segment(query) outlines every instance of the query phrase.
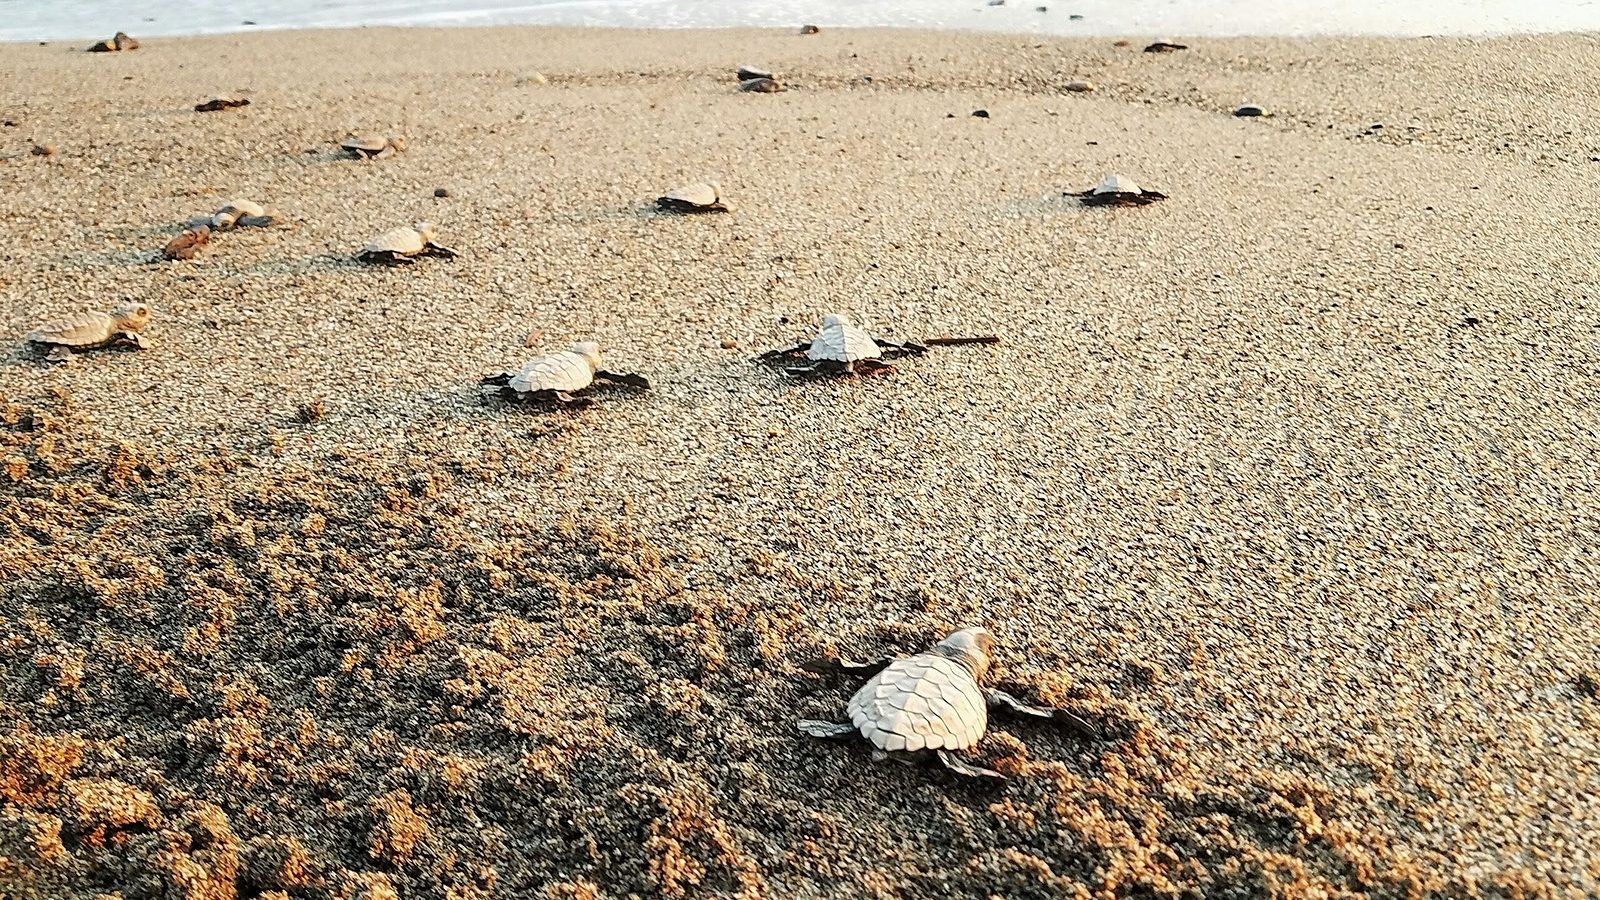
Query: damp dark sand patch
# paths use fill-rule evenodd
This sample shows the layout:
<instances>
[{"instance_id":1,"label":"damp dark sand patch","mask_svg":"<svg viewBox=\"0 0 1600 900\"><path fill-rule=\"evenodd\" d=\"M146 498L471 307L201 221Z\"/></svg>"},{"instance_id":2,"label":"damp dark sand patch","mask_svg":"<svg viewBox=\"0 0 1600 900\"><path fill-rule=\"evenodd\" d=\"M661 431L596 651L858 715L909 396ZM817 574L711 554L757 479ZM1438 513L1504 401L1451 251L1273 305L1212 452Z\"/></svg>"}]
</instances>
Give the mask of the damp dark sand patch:
<instances>
[{"instance_id":1,"label":"damp dark sand patch","mask_svg":"<svg viewBox=\"0 0 1600 900\"><path fill-rule=\"evenodd\" d=\"M165 898L334 898L538 896L1311 896L1539 896L1541 888L1514 871L1469 881L1443 861L1397 845L1389 824L1416 814L1404 792L1343 787L1280 771L1200 771L1184 745L1106 687L1070 683L1044 660L1031 669L1003 656L999 681L1098 720L1112 738L1098 745L1002 721L984 746L985 763L1017 776L1006 790L975 789L932 770L867 763L859 747L811 742L792 731L795 715L837 710L849 687L802 677L793 666L820 649L816 636L802 632L799 592L739 591L759 603L687 584L670 547L656 546L617 521L534 528L509 515L488 532L468 522L453 497L468 483L510 477L515 466L333 461L312 471L219 452L174 461L101 436L60 397L42 404L0 403L0 718L0 893L10 896ZM926 616L848 636L860 646L919 648L955 623ZM1132 689L1160 690L1147 676Z\"/></svg>"}]
</instances>

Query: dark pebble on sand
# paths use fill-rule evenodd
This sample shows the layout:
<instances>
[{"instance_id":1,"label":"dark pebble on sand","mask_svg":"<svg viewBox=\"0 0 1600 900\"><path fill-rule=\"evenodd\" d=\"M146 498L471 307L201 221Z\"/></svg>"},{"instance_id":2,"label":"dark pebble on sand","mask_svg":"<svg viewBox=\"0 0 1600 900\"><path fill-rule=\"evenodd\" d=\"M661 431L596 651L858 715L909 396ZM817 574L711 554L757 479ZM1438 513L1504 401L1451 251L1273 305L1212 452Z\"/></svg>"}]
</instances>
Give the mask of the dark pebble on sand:
<instances>
[{"instance_id":1,"label":"dark pebble on sand","mask_svg":"<svg viewBox=\"0 0 1600 900\"><path fill-rule=\"evenodd\" d=\"M990 118L990 113L985 109L977 109L970 114L974 117L985 118Z\"/></svg>"},{"instance_id":2,"label":"dark pebble on sand","mask_svg":"<svg viewBox=\"0 0 1600 900\"><path fill-rule=\"evenodd\" d=\"M434 190L433 196L437 198L445 198L450 196L449 191L445 188L441 187Z\"/></svg>"}]
</instances>

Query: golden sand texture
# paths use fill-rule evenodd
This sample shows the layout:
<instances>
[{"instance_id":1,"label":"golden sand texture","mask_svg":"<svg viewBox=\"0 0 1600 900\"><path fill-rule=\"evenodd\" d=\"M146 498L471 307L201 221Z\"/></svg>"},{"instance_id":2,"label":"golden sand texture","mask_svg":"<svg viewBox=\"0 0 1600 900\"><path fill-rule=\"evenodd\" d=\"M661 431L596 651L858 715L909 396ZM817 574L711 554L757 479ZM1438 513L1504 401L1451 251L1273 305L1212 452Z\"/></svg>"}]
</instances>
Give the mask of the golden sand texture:
<instances>
[{"instance_id":1,"label":"golden sand texture","mask_svg":"<svg viewBox=\"0 0 1600 900\"><path fill-rule=\"evenodd\" d=\"M497 29L276 34L149 42L135 55L16 45L0 55L0 161L0 330L12 336L79 307L153 302L150 349L105 352L50 369L18 345L1 358L0 657L0 878L18 895L147 897L702 896L1551 895L1600 890L1599 563L1594 137L1588 92L1600 45L1588 35L1487 41L1206 41L1160 56L1098 42L879 32L609 32ZM983 761L1019 776L1002 795L795 734L795 717L837 717L853 684L809 680L793 666L828 643L857 656L918 649L958 624L985 624L1001 638L1000 684L1098 720L1113 738L1094 745L1026 723L996 722ZM891 338L1001 333L1001 347L939 349L880 380L794 385L749 357L796 340L834 309ZM613 368L651 377L650 396L606 395L587 413L551 415L479 400L477 377L521 362L530 329L551 349L592 336ZM192 262L155 261L182 222L241 195L277 206L286 224L223 234ZM390 270L350 262L373 234L424 219L462 256ZM1067 197L1117 170L1170 198L1139 210L1085 210ZM658 217L652 200L671 186L717 179L735 213ZM356 130L405 135L408 150L382 161L344 160L336 144ZM741 94L731 72L746 61L773 68L789 92ZM227 115L194 114L193 103L223 92L253 100ZM1274 111L1266 120L1230 116L1247 99Z\"/></svg>"}]
</instances>

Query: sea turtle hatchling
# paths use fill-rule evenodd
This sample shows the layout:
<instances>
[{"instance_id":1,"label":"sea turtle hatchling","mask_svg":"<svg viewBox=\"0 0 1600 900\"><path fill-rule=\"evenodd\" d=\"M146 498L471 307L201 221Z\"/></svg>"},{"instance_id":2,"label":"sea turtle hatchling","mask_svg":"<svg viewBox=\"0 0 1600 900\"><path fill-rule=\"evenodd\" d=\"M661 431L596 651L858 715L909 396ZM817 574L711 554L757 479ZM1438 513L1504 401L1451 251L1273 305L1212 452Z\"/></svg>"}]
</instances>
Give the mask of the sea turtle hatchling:
<instances>
[{"instance_id":1,"label":"sea turtle hatchling","mask_svg":"<svg viewBox=\"0 0 1600 900\"><path fill-rule=\"evenodd\" d=\"M601 354L598 342L584 341L575 343L569 349L533 358L515 371L509 371L483 378L481 384L499 387L501 395L513 400L551 401L566 408L581 408L592 404L592 398L573 396L591 387L597 379L617 383L640 390L649 390L649 381L640 375L609 372L601 368Z\"/></svg>"},{"instance_id":2,"label":"sea turtle hatchling","mask_svg":"<svg viewBox=\"0 0 1600 900\"><path fill-rule=\"evenodd\" d=\"M924 354L932 346L999 343L998 337L936 338L917 343L895 343L878 339L855 325L843 314L831 313L824 316L818 334L812 339L788 348L769 351L760 357L761 361L780 365L787 374L887 374L894 369L885 359Z\"/></svg>"},{"instance_id":3,"label":"sea turtle hatchling","mask_svg":"<svg viewBox=\"0 0 1600 900\"><path fill-rule=\"evenodd\" d=\"M209 217L202 219L213 231L231 230L236 227L263 227L271 224L278 218L275 211L259 203L244 199L235 199L228 202Z\"/></svg>"},{"instance_id":4,"label":"sea turtle hatchling","mask_svg":"<svg viewBox=\"0 0 1600 900\"><path fill-rule=\"evenodd\" d=\"M356 157L375 159L385 158L404 151L407 147L404 138L352 133L341 142L341 148Z\"/></svg>"},{"instance_id":5,"label":"sea turtle hatchling","mask_svg":"<svg viewBox=\"0 0 1600 900\"><path fill-rule=\"evenodd\" d=\"M861 665L841 659L817 660L803 667L812 672L836 671L870 673L871 677L851 698L847 707L849 723L804 719L797 721L799 731L817 738L840 739L859 735L872 743L875 761L895 754L905 759L934 755L945 767L959 774L1005 779L1000 773L967 762L957 754L975 747L987 731L989 707L1055 721L1093 740L1101 737L1095 726L1064 710L1032 706L1003 691L981 686L993 659L994 637L980 626L954 631L928 651L908 657L892 657Z\"/></svg>"},{"instance_id":6,"label":"sea turtle hatchling","mask_svg":"<svg viewBox=\"0 0 1600 900\"><path fill-rule=\"evenodd\" d=\"M454 259L456 252L435 242L436 228L429 222L419 222L414 225L395 228L385 232L372 239L356 256L360 261L374 264L397 265L411 264L418 256L433 256Z\"/></svg>"},{"instance_id":7,"label":"sea turtle hatchling","mask_svg":"<svg viewBox=\"0 0 1600 900\"><path fill-rule=\"evenodd\" d=\"M140 45L139 41L123 32L118 31L112 39L100 41L88 48L88 52L108 52L129 51L138 49Z\"/></svg>"},{"instance_id":8,"label":"sea turtle hatchling","mask_svg":"<svg viewBox=\"0 0 1600 900\"><path fill-rule=\"evenodd\" d=\"M139 334L152 318L152 307L140 302L130 302L116 307L108 312L87 311L46 323L26 334L24 340L31 344L50 348L47 359L53 362L63 362L69 359L74 351L93 349L117 344L141 348L148 345L148 340Z\"/></svg>"},{"instance_id":9,"label":"sea turtle hatchling","mask_svg":"<svg viewBox=\"0 0 1600 900\"><path fill-rule=\"evenodd\" d=\"M684 213L709 212L729 212L730 208L723 199L720 193L720 186L714 182L707 182L680 187L658 198L657 207L665 211Z\"/></svg>"},{"instance_id":10,"label":"sea turtle hatchling","mask_svg":"<svg viewBox=\"0 0 1600 900\"><path fill-rule=\"evenodd\" d=\"M1095 206L1140 206L1166 199L1166 195L1153 191L1144 190L1128 176L1117 174L1110 174L1088 191L1066 193L1079 199L1086 205Z\"/></svg>"}]
</instances>

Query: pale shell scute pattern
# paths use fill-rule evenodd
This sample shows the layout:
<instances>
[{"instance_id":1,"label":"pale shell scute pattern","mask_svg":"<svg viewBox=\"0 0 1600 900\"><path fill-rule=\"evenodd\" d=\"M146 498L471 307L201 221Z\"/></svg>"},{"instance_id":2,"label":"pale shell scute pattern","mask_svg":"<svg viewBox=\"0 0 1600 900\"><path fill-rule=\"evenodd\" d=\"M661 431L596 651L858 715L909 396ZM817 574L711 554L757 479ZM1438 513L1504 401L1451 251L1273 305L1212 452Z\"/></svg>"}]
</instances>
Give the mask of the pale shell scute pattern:
<instances>
[{"instance_id":1,"label":"pale shell scute pattern","mask_svg":"<svg viewBox=\"0 0 1600 900\"><path fill-rule=\"evenodd\" d=\"M383 150L388 144L388 139L379 135L369 134L349 134L340 145L344 148L351 150L361 150L376 152Z\"/></svg>"},{"instance_id":2,"label":"pale shell scute pattern","mask_svg":"<svg viewBox=\"0 0 1600 900\"><path fill-rule=\"evenodd\" d=\"M570 349L529 360L511 379L508 386L519 392L551 391L572 392L582 390L593 383L594 368L589 359Z\"/></svg>"},{"instance_id":3,"label":"pale shell scute pattern","mask_svg":"<svg viewBox=\"0 0 1600 900\"><path fill-rule=\"evenodd\" d=\"M881 349L872 336L865 331L846 322L825 322L807 350L807 358L816 361L833 361L845 363L881 358Z\"/></svg>"},{"instance_id":4,"label":"pale shell scute pattern","mask_svg":"<svg viewBox=\"0 0 1600 900\"><path fill-rule=\"evenodd\" d=\"M1112 174L1105 177L1093 190L1093 194L1106 194L1110 193L1129 194L1140 194L1141 188L1130 177L1119 174Z\"/></svg>"},{"instance_id":5,"label":"pale shell scute pattern","mask_svg":"<svg viewBox=\"0 0 1600 900\"><path fill-rule=\"evenodd\" d=\"M976 746L987 728L987 704L974 678L961 664L938 654L927 653L895 661L867 682L851 699L848 709L852 724L879 749L887 751L916 751L930 749L962 750Z\"/></svg>"},{"instance_id":6,"label":"pale shell scute pattern","mask_svg":"<svg viewBox=\"0 0 1600 900\"><path fill-rule=\"evenodd\" d=\"M415 227L401 226L385 232L374 238L364 249L364 253L394 253L405 256L412 256L420 253L425 249L426 239Z\"/></svg>"},{"instance_id":7,"label":"pale shell scute pattern","mask_svg":"<svg viewBox=\"0 0 1600 900\"><path fill-rule=\"evenodd\" d=\"M87 311L79 314L47 323L28 333L25 339L32 342L54 344L65 346L83 346L102 343L110 339L117 327L115 318L103 312Z\"/></svg>"},{"instance_id":8,"label":"pale shell scute pattern","mask_svg":"<svg viewBox=\"0 0 1600 900\"><path fill-rule=\"evenodd\" d=\"M687 186L675 189L664 195L666 199L678 201L699 207L709 207L719 202L719 193L717 188L713 185L702 183Z\"/></svg>"}]
</instances>

